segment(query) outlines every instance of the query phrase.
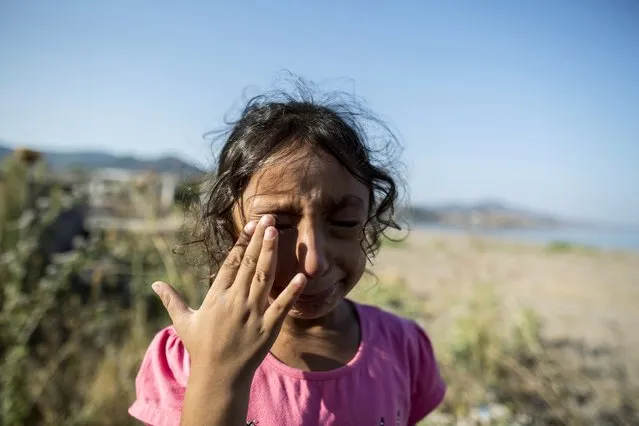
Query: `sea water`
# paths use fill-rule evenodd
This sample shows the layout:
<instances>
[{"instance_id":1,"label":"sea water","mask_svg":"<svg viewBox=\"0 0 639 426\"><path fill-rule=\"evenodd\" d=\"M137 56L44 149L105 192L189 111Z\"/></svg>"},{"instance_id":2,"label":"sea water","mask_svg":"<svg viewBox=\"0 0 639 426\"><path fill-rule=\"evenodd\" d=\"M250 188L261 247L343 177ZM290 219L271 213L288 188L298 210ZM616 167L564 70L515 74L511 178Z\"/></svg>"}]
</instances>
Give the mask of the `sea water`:
<instances>
[{"instance_id":1,"label":"sea water","mask_svg":"<svg viewBox=\"0 0 639 426\"><path fill-rule=\"evenodd\" d=\"M470 232L476 235L493 237L516 241L528 242L545 245L559 242L564 243L601 249L632 251L639 252L639 229L632 229L578 228L565 227L553 229L474 229ZM469 231L464 229L439 225L425 224L420 224L413 227L417 229L434 230L461 233L468 233Z\"/></svg>"}]
</instances>

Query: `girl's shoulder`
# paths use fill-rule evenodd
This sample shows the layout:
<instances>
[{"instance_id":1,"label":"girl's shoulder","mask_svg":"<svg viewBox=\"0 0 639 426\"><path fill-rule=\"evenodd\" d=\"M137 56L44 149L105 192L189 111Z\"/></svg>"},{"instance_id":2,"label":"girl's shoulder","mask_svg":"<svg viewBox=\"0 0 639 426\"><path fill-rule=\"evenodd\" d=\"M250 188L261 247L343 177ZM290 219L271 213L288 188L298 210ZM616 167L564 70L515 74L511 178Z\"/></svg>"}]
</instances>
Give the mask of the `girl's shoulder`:
<instances>
[{"instance_id":1,"label":"girl's shoulder","mask_svg":"<svg viewBox=\"0 0 639 426\"><path fill-rule=\"evenodd\" d=\"M407 339L412 340L420 340L425 339L431 342L425 330L416 320L407 318L389 311L377 306L356 302L352 302L356 307L363 326L368 330L370 330L369 337L404 341Z\"/></svg>"},{"instance_id":2,"label":"girl's shoulder","mask_svg":"<svg viewBox=\"0 0 639 426\"><path fill-rule=\"evenodd\" d=\"M128 411L132 416L145 423L158 425L165 424L178 424L190 368L190 362L188 354L184 345L173 326L169 326L162 329L154 336L146 351L136 378L136 399Z\"/></svg>"},{"instance_id":3,"label":"girl's shoulder","mask_svg":"<svg viewBox=\"0 0 639 426\"><path fill-rule=\"evenodd\" d=\"M431 339L424 327L415 320L404 317L376 306L353 302L360 318L363 339L368 347L376 348L377 352L385 357L395 358L395 362L404 363L408 369L420 363L427 368L437 369L437 364Z\"/></svg>"},{"instance_id":4,"label":"girl's shoulder","mask_svg":"<svg viewBox=\"0 0 639 426\"><path fill-rule=\"evenodd\" d=\"M363 336L367 346L380 359L386 364L394 365L405 374L408 379L410 392L411 420L410 424L415 424L438 406L442 401L446 393L447 387L440 373L440 369L431 340L425 329L415 320L406 318L375 306L363 304L356 304L363 330Z\"/></svg>"},{"instance_id":5,"label":"girl's shoulder","mask_svg":"<svg viewBox=\"0 0 639 426\"><path fill-rule=\"evenodd\" d=\"M171 378L186 385L187 380L190 367L190 362L188 354L184 345L173 326L167 326L156 333L148 347L143 361L142 368L147 364L154 364L158 369L154 372L162 375L167 378Z\"/></svg>"}]
</instances>

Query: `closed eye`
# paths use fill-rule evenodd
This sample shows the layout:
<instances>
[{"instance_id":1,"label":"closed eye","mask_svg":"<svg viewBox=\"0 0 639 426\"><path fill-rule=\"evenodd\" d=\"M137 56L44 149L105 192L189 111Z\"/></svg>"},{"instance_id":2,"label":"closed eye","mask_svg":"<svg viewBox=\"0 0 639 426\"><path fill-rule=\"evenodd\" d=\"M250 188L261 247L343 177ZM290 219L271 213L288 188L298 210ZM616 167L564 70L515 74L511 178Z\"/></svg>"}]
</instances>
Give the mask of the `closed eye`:
<instances>
[{"instance_id":1,"label":"closed eye","mask_svg":"<svg viewBox=\"0 0 639 426\"><path fill-rule=\"evenodd\" d=\"M295 218L290 215L280 215L274 214L276 222L275 226L277 230L283 231L292 229L296 226L296 222Z\"/></svg>"},{"instance_id":2,"label":"closed eye","mask_svg":"<svg viewBox=\"0 0 639 426\"><path fill-rule=\"evenodd\" d=\"M277 222L276 223L275 228L280 231L293 229L294 226L291 224L285 224Z\"/></svg>"}]
</instances>

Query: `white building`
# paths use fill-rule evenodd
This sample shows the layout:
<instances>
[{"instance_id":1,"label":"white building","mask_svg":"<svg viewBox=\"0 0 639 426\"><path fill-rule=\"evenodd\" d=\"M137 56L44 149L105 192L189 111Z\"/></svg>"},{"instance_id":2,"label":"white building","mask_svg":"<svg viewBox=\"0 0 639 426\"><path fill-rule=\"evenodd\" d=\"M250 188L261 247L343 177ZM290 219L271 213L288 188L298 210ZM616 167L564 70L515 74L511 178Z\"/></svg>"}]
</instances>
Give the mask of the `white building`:
<instances>
[{"instance_id":1,"label":"white building","mask_svg":"<svg viewBox=\"0 0 639 426\"><path fill-rule=\"evenodd\" d=\"M166 211L173 205L175 192L180 178L173 173L162 173L114 168L103 168L94 170L90 173L86 187L91 207L96 209L114 207L113 203L127 202L132 205L143 204L147 207L155 207ZM150 201L154 206L148 206Z\"/></svg>"}]
</instances>

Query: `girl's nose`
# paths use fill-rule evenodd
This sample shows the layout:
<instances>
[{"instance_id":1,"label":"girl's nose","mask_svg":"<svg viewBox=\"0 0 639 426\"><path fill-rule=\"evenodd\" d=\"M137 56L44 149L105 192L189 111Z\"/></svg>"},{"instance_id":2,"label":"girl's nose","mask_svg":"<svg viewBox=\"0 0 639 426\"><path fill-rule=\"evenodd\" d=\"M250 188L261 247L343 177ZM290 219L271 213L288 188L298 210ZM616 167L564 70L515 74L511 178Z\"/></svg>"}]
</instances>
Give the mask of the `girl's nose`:
<instances>
[{"instance_id":1,"label":"girl's nose","mask_svg":"<svg viewBox=\"0 0 639 426\"><path fill-rule=\"evenodd\" d=\"M304 273L310 279L318 278L325 274L328 270L330 265L326 248L326 238L321 231L314 229L301 230L298 237L297 254L299 265L302 270L300 272Z\"/></svg>"}]
</instances>

